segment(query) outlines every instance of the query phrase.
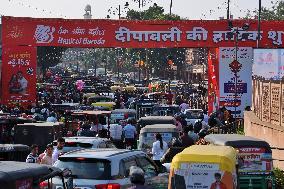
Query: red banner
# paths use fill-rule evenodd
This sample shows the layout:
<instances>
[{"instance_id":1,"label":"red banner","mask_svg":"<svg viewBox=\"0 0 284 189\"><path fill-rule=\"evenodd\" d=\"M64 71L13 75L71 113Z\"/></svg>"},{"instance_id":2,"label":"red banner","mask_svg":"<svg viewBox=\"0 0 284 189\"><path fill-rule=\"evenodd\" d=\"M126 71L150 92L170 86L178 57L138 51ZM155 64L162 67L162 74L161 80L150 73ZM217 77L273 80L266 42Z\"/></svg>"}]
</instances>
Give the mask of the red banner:
<instances>
[{"instance_id":1,"label":"red banner","mask_svg":"<svg viewBox=\"0 0 284 189\"><path fill-rule=\"evenodd\" d=\"M104 20L97 19L89 20L56 19L52 18L30 18L2 17L3 37L3 46L10 45L55 46L78 47L115 47L138 48L153 48L176 47L230 47L234 46L234 36L229 36L228 24L227 20L195 20L173 21L157 21ZM265 48L275 48L284 47L282 40L284 33L284 21L261 21L261 36L260 47ZM233 20L233 26L239 29L238 34L239 46L244 47L256 47L258 34L257 29L257 20ZM250 28L244 32L241 27L247 22Z\"/></svg>"},{"instance_id":2,"label":"red banner","mask_svg":"<svg viewBox=\"0 0 284 189\"><path fill-rule=\"evenodd\" d=\"M219 89L219 61L218 54L219 56L219 51L216 47L215 49L209 49L208 56L208 115L209 115L213 112L219 108L219 100L220 96Z\"/></svg>"},{"instance_id":3,"label":"red banner","mask_svg":"<svg viewBox=\"0 0 284 189\"><path fill-rule=\"evenodd\" d=\"M3 61L2 72L2 103L12 106L18 105L22 106L26 106L36 102L36 58L37 54L36 51L36 47L22 46L17 47L9 47L3 48L3 52L2 57Z\"/></svg>"}]
</instances>

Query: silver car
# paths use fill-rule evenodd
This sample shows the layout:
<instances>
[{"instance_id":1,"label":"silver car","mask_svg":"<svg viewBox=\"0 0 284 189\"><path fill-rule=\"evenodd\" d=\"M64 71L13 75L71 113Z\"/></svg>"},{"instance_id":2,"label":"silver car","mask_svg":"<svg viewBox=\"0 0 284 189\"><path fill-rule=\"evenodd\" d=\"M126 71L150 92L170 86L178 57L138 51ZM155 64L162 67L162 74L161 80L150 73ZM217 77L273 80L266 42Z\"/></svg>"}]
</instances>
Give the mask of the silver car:
<instances>
[{"instance_id":1,"label":"silver car","mask_svg":"<svg viewBox=\"0 0 284 189\"><path fill-rule=\"evenodd\" d=\"M158 169L154 162L144 153L141 151L133 151L121 149L86 149L84 150L74 151L59 157L58 161L56 162L54 166L63 170L67 168L71 170L74 179L73 184L76 189L106 189L110 188L115 189L124 189L132 186L129 177L129 170L131 166L137 166L142 168L145 172L146 184L154 186L153 188L158 189L166 189L168 184L168 174L166 173L158 175L159 173ZM53 179L53 188L56 189L63 189L63 188L58 177L57 179Z\"/></svg>"}]
</instances>

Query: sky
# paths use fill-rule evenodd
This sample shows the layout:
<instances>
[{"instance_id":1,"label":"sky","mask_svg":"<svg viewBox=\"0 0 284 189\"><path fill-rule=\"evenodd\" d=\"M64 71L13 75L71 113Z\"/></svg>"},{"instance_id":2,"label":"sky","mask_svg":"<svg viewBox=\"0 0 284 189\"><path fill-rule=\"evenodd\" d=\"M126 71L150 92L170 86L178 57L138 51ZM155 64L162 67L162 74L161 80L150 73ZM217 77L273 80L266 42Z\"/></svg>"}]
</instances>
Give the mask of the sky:
<instances>
[{"instance_id":1,"label":"sky","mask_svg":"<svg viewBox=\"0 0 284 189\"><path fill-rule=\"evenodd\" d=\"M93 18L102 19L106 18L108 14L108 8L116 12L116 15L110 15L112 19L118 19L118 15L116 9L119 5L124 6L126 2L129 2L130 8L133 9L139 10L138 5L134 0L0 0L0 15L20 17L56 18L82 19L85 12L84 9L87 4L90 4L92 8L92 14ZM191 20L202 19L206 20L217 19L220 17L226 17L226 4L228 0L173 0L172 13ZM251 10L257 9L259 0L230 0L230 6L231 14L236 18L246 15L247 10ZM165 12L169 14L170 4L170 0L143 0L149 3L141 9L147 9L147 7L156 3L160 6L164 7ZM262 5L266 7L271 7L271 2L276 0L262 0Z\"/></svg>"}]
</instances>

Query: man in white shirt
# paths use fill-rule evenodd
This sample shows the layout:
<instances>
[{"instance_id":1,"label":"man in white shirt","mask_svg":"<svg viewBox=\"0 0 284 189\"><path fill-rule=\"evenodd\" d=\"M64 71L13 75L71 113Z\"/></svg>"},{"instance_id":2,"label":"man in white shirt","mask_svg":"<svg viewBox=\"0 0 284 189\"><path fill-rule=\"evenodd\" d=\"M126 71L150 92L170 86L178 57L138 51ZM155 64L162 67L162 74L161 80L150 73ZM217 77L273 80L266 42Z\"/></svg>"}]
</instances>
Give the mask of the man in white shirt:
<instances>
[{"instance_id":1,"label":"man in white shirt","mask_svg":"<svg viewBox=\"0 0 284 189\"><path fill-rule=\"evenodd\" d=\"M65 144L65 139L63 138L58 138L57 141L57 145L54 149L53 153L52 154L52 164L53 164L57 161L59 156L62 155L63 151L63 148Z\"/></svg>"},{"instance_id":2,"label":"man in white shirt","mask_svg":"<svg viewBox=\"0 0 284 189\"><path fill-rule=\"evenodd\" d=\"M111 124L110 127L110 136L112 141L116 146L116 147L120 149L121 148L123 148L122 140L122 136L123 130L122 126L118 124Z\"/></svg>"}]
</instances>

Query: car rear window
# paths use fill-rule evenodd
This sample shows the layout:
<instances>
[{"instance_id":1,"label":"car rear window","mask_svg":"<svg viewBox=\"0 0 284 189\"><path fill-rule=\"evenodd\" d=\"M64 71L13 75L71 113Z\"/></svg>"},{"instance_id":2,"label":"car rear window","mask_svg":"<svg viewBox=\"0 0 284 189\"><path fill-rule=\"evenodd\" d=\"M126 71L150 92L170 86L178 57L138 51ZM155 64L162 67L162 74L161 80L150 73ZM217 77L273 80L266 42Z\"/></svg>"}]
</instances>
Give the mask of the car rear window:
<instances>
[{"instance_id":1,"label":"car rear window","mask_svg":"<svg viewBox=\"0 0 284 189\"><path fill-rule=\"evenodd\" d=\"M76 158L64 157L59 157L59 161L56 162L54 166L59 168L63 170L67 168L70 169L74 178L83 179L91 179L102 180L111 179L111 165L110 161L101 159L85 158L80 157Z\"/></svg>"},{"instance_id":2,"label":"car rear window","mask_svg":"<svg viewBox=\"0 0 284 189\"><path fill-rule=\"evenodd\" d=\"M64 148L65 147L77 147L86 148L90 148L94 145L92 143L88 143L74 142L65 142ZM54 142L53 145L56 146L57 144L57 142Z\"/></svg>"}]
</instances>

